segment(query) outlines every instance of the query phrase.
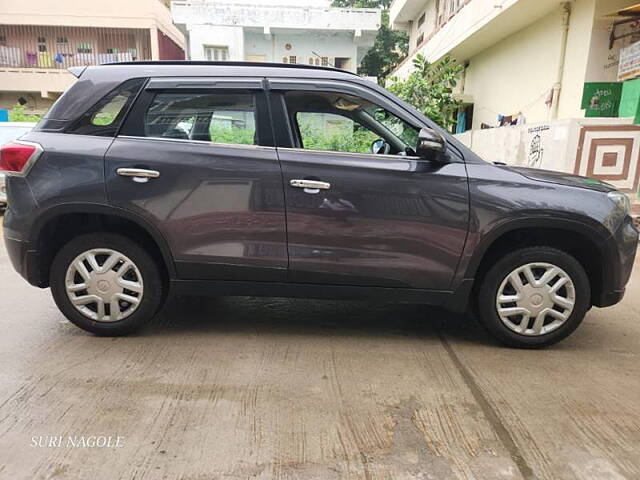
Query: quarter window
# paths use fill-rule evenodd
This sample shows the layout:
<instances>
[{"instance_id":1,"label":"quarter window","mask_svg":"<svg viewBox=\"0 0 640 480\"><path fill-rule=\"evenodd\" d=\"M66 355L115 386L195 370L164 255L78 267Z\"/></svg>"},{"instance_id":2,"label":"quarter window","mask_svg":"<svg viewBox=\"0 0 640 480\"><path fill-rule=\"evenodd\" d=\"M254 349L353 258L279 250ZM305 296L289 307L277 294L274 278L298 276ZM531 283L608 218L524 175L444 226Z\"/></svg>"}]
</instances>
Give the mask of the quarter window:
<instances>
[{"instance_id":1,"label":"quarter window","mask_svg":"<svg viewBox=\"0 0 640 480\"><path fill-rule=\"evenodd\" d=\"M149 137L189 140L208 141L216 143L253 145L257 143L256 128L256 112L254 95L249 92L244 93L232 92L210 92L202 91L182 92L168 91L156 94L144 116L144 125L145 135Z\"/></svg>"},{"instance_id":2,"label":"quarter window","mask_svg":"<svg viewBox=\"0 0 640 480\"><path fill-rule=\"evenodd\" d=\"M120 125L128 109L136 95L144 83L145 79L140 78L128 80L112 91L90 109L69 128L68 133L87 135L106 136L115 136Z\"/></svg>"}]
</instances>

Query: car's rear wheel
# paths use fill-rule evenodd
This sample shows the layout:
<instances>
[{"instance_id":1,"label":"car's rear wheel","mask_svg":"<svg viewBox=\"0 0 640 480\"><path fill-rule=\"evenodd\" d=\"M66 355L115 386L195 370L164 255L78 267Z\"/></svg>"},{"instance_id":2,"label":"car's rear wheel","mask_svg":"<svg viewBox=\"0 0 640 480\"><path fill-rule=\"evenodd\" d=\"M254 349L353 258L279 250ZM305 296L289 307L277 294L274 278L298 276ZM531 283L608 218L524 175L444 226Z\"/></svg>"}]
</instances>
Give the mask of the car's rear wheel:
<instances>
[{"instance_id":1,"label":"car's rear wheel","mask_svg":"<svg viewBox=\"0 0 640 480\"><path fill-rule=\"evenodd\" d=\"M478 302L481 323L498 339L509 346L525 348L543 347L556 343L569 335L579 326L590 306L590 284L586 273L580 263L570 255L558 249L547 247L529 247L510 252L489 269L480 286Z\"/></svg>"},{"instance_id":2,"label":"car's rear wheel","mask_svg":"<svg viewBox=\"0 0 640 480\"><path fill-rule=\"evenodd\" d=\"M92 233L77 237L65 245L54 258L50 274L50 285L55 302L64 315L77 326L97 335L114 336L128 334L138 329L150 320L158 310L163 300L163 289L160 271L155 261L136 243L120 235L109 233Z\"/></svg>"}]
</instances>

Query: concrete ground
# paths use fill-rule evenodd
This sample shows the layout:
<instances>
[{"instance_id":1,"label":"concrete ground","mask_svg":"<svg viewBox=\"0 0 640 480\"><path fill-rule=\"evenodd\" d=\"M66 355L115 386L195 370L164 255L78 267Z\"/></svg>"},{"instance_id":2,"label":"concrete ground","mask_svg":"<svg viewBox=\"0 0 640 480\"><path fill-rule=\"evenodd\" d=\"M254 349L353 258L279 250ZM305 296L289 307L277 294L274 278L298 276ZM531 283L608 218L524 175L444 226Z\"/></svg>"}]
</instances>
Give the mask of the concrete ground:
<instances>
[{"instance_id":1,"label":"concrete ground","mask_svg":"<svg viewBox=\"0 0 640 480\"><path fill-rule=\"evenodd\" d=\"M580 329L558 346L542 351L512 350L495 345L480 328L442 312L418 306L299 300L242 298L184 298L171 302L157 323L134 337L97 339L68 323L55 307L48 291L30 287L11 269L4 247L0 249L0 479L250 479L460 479L599 479L640 478L640 270L637 266L625 301L616 307L591 311ZM96 436L111 444L98 449Z\"/></svg>"}]
</instances>

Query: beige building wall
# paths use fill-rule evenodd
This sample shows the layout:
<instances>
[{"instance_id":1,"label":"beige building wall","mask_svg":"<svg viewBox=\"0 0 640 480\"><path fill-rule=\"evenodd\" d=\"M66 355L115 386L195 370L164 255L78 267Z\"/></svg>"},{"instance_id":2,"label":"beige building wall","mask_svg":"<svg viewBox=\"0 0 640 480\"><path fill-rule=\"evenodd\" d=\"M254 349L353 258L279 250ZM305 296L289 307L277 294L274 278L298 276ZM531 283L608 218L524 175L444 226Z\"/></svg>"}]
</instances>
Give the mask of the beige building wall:
<instances>
[{"instance_id":1,"label":"beige building wall","mask_svg":"<svg viewBox=\"0 0 640 480\"><path fill-rule=\"evenodd\" d=\"M143 28L147 29L158 27L175 42L184 48L184 36L172 23L170 11L161 0L22 0L0 0L0 24L17 25L48 25L71 26L109 27L118 28Z\"/></svg>"},{"instance_id":2,"label":"beige building wall","mask_svg":"<svg viewBox=\"0 0 640 480\"><path fill-rule=\"evenodd\" d=\"M82 42L91 43L99 63L113 60L100 59L108 48L124 52L133 47L140 59L160 59L158 30L185 51L186 43L183 33L173 24L167 1L161 0L10 0L0 0L0 28L7 38L6 47L18 48L18 55L22 60L27 52L36 52L38 59L33 66L4 61L0 63L0 108L12 108L20 98L27 100L26 110L30 113L43 113L50 107L53 101L75 81L75 77L66 70L67 64L57 64L52 60L57 52L77 53L72 48ZM38 52L37 36L46 37L46 58L41 58ZM67 36L71 50L67 51L55 42L58 36Z\"/></svg>"},{"instance_id":3,"label":"beige building wall","mask_svg":"<svg viewBox=\"0 0 640 480\"><path fill-rule=\"evenodd\" d=\"M561 37L561 11L558 9L537 22L476 55L469 60L465 81L465 98L471 98L474 104L473 129L479 129L482 122L496 126L498 114L509 115L522 111L528 121L547 120L548 108L545 102L552 87L557 69L557 62Z\"/></svg>"},{"instance_id":4,"label":"beige building wall","mask_svg":"<svg viewBox=\"0 0 640 480\"><path fill-rule=\"evenodd\" d=\"M594 22L596 0L578 0L571 3L570 27L568 34L565 60L559 100L558 118L584 117L584 113L581 108L581 100L590 53L590 46L592 42L592 33ZM597 43L600 44L600 38Z\"/></svg>"}]
</instances>

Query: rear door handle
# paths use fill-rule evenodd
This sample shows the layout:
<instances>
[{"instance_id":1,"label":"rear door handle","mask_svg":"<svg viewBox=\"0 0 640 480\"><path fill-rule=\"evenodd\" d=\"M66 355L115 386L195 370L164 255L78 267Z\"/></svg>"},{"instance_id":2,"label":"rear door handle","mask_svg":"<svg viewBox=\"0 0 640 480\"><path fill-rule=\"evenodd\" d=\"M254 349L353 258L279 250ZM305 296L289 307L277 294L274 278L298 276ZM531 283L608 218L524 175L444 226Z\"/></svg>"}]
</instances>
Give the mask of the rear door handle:
<instances>
[{"instance_id":1,"label":"rear door handle","mask_svg":"<svg viewBox=\"0 0 640 480\"><path fill-rule=\"evenodd\" d=\"M330 189L330 183L321 181L300 179L290 179L290 186L298 188L304 188L306 193L317 193L321 190L325 190Z\"/></svg>"},{"instance_id":2,"label":"rear door handle","mask_svg":"<svg viewBox=\"0 0 640 480\"><path fill-rule=\"evenodd\" d=\"M157 178L160 176L160 172L155 170L151 170L138 168L118 168L116 171L117 174L121 176L132 177L133 181L140 183L145 183L151 178Z\"/></svg>"}]
</instances>

